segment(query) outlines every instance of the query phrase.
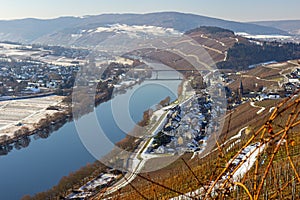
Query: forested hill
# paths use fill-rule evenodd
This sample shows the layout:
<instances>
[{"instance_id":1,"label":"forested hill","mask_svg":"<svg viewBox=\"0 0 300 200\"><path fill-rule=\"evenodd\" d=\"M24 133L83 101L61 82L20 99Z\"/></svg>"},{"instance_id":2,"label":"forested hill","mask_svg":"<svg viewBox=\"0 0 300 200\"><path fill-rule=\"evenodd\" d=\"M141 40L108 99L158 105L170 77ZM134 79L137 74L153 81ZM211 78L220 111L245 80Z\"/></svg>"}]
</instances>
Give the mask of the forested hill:
<instances>
[{"instance_id":1,"label":"forested hill","mask_svg":"<svg viewBox=\"0 0 300 200\"><path fill-rule=\"evenodd\" d=\"M233 37L234 35L234 31L231 30L218 27L208 26L202 26L185 32L186 35L188 35L195 32L201 32L201 33L210 35L215 37L219 36L220 37Z\"/></svg>"},{"instance_id":2,"label":"forested hill","mask_svg":"<svg viewBox=\"0 0 300 200\"><path fill-rule=\"evenodd\" d=\"M217 64L217 67L221 69L228 69L241 70L248 69L249 66L260 63L272 61L276 61L278 62L290 60L299 59L300 57L300 44L291 43L269 42L259 42L255 43L247 42L237 42L228 50L227 59L226 61L222 61Z\"/></svg>"}]
</instances>

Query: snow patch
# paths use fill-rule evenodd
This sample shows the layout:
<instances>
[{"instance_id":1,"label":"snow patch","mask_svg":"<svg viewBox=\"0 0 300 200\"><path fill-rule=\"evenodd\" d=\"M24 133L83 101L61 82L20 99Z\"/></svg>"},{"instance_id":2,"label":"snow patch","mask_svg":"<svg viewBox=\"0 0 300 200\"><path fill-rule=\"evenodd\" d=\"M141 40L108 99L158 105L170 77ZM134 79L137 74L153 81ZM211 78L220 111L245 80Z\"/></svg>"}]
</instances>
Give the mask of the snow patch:
<instances>
[{"instance_id":1,"label":"snow patch","mask_svg":"<svg viewBox=\"0 0 300 200\"><path fill-rule=\"evenodd\" d=\"M255 162L257 158L258 155L262 152L265 147L265 144L261 145L258 141L257 143L247 146L238 156L236 159L234 159L232 163L237 166L237 165L241 164L241 165L236 171L233 175L232 177L234 181L235 182L236 182L240 181L243 177L251 168Z\"/></svg>"},{"instance_id":2,"label":"snow patch","mask_svg":"<svg viewBox=\"0 0 300 200\"><path fill-rule=\"evenodd\" d=\"M231 173L234 169L234 168L240 165L237 170L233 173L232 178L234 182L236 182L240 181L243 177L251 168L254 164L256 160L259 155L264 149L266 145L258 142L253 144L252 144L243 149L241 153L235 159L228 162L228 166L231 163L234 167L225 175L222 178L215 186L215 188L216 188L224 183L223 182L228 178L230 171ZM171 200L191 200L196 198L194 197L197 197L204 196L207 190L210 186L205 186L193 191L189 192L184 195L182 195L175 197L169 199Z\"/></svg>"},{"instance_id":3,"label":"snow patch","mask_svg":"<svg viewBox=\"0 0 300 200\"><path fill-rule=\"evenodd\" d=\"M157 36L177 35L182 35L182 33L172 28L167 28L155 26L139 25L135 25L131 26L126 24L112 24L114 25L109 25L105 27L98 27L98 28L91 30L86 31L89 32L93 32L97 33L106 32L125 33L136 35L134 34L149 34Z\"/></svg>"},{"instance_id":4,"label":"snow patch","mask_svg":"<svg viewBox=\"0 0 300 200\"><path fill-rule=\"evenodd\" d=\"M292 38L291 36L281 35L276 34L272 35L252 35L248 33L244 32L236 32L235 34L239 36L246 37L244 38L261 39L288 39Z\"/></svg>"},{"instance_id":5,"label":"snow patch","mask_svg":"<svg viewBox=\"0 0 300 200\"><path fill-rule=\"evenodd\" d=\"M78 38L82 37L82 34L71 34L71 37L74 38Z\"/></svg>"},{"instance_id":6,"label":"snow patch","mask_svg":"<svg viewBox=\"0 0 300 200\"><path fill-rule=\"evenodd\" d=\"M259 112L258 110L256 114L258 115L262 113L266 108L264 107L257 106L256 107L255 102L250 102L250 105L255 108L260 108ZM257 76L257 78L258 78L258 77Z\"/></svg>"}]
</instances>

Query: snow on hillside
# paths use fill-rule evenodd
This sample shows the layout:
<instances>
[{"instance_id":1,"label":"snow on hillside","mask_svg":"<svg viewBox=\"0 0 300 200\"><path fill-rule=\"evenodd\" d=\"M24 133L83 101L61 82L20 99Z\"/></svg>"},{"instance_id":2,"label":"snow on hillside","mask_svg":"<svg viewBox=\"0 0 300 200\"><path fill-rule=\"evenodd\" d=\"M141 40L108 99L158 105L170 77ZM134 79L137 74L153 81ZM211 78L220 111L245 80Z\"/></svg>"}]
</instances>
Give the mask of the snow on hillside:
<instances>
[{"instance_id":1,"label":"snow on hillside","mask_svg":"<svg viewBox=\"0 0 300 200\"><path fill-rule=\"evenodd\" d=\"M89 30L82 30L82 33L98 33L107 32L122 33L126 33L129 35L136 36L145 35L145 34L149 35L160 36L177 35L179 35L183 34L179 32L172 28L166 28L155 26L150 26L144 25L140 26L136 25L131 26L126 24L112 24L114 25L109 25L105 27L99 27L95 29Z\"/></svg>"},{"instance_id":2,"label":"snow on hillside","mask_svg":"<svg viewBox=\"0 0 300 200\"><path fill-rule=\"evenodd\" d=\"M233 171L235 170L236 170L233 174L232 173L232 178L234 182L236 182L240 181L243 177L251 168L255 162L259 154L264 150L265 146L265 144L262 144L262 145L258 142L248 146L242 150L242 152L238 155L236 159L229 161L230 164L231 162L232 169L229 169ZM231 171L229 171L223 178L224 180L227 179ZM239 166L237 169L237 171L236 169L237 166Z\"/></svg>"},{"instance_id":3,"label":"snow on hillside","mask_svg":"<svg viewBox=\"0 0 300 200\"><path fill-rule=\"evenodd\" d=\"M281 35L253 35L243 32L236 32L235 34L239 36L240 36L251 39L288 39L292 38L291 36Z\"/></svg>"},{"instance_id":4,"label":"snow on hillside","mask_svg":"<svg viewBox=\"0 0 300 200\"><path fill-rule=\"evenodd\" d=\"M255 162L257 158L263 151L266 146L265 144L262 144L259 142L252 144L244 148L241 152L234 160L230 160L227 165L229 165L229 170L217 183L214 187L213 190L215 191L228 179L230 174L233 176L231 177L233 182L237 182L241 180L247 172L251 169ZM170 198L170 200L191 200L197 198L204 197L208 188L212 186L211 185L209 186L205 186L198 189L194 191L186 193L185 195L181 195L176 197Z\"/></svg>"}]
</instances>

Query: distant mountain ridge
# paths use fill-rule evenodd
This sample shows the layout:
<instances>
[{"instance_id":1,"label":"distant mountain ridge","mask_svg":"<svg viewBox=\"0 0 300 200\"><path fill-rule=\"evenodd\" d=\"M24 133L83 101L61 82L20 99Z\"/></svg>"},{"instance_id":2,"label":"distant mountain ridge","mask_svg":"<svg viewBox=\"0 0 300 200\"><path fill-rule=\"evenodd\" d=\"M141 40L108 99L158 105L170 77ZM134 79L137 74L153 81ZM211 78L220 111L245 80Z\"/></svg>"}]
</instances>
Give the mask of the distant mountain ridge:
<instances>
[{"instance_id":1,"label":"distant mountain ridge","mask_svg":"<svg viewBox=\"0 0 300 200\"><path fill-rule=\"evenodd\" d=\"M276 28L289 32L291 34L293 34L300 35L300 20L281 20L277 21L263 21L251 22L251 23L259 25L272 27Z\"/></svg>"},{"instance_id":2,"label":"distant mountain ridge","mask_svg":"<svg viewBox=\"0 0 300 200\"><path fill-rule=\"evenodd\" d=\"M276 28L247 23L235 22L192 14L187 14L175 12L159 12L161 13L137 14L103 14L94 16L76 17L62 17L54 19L45 20L28 18L28 19L0 21L0 40L6 40L27 43L32 43L36 42L50 44L53 42L62 44L63 45L76 45L77 43L75 39L69 37L73 34L80 34L84 30L89 30L116 24L125 24L130 26L137 25L156 26L166 28L172 28L177 31L183 32L202 26L214 26L229 29L238 32L245 32L253 34L280 34L287 35L288 33L282 30ZM104 38L114 34L111 32L103 32L100 37ZM79 45L85 40L91 39L88 37L83 39Z\"/></svg>"}]
</instances>

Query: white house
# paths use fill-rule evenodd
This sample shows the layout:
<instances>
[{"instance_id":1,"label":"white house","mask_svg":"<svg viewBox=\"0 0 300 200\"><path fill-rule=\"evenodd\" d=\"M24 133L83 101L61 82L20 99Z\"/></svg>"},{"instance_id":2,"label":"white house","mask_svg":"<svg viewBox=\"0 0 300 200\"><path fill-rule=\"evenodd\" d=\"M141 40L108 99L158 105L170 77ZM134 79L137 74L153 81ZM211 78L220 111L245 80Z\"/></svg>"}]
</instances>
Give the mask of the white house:
<instances>
[{"instance_id":1,"label":"white house","mask_svg":"<svg viewBox=\"0 0 300 200\"><path fill-rule=\"evenodd\" d=\"M56 81L49 81L51 82L47 82L46 87L49 88L57 88L57 86L58 86Z\"/></svg>"},{"instance_id":2,"label":"white house","mask_svg":"<svg viewBox=\"0 0 300 200\"><path fill-rule=\"evenodd\" d=\"M276 93L269 93L268 95L268 99L279 99L280 97L280 95Z\"/></svg>"},{"instance_id":3,"label":"white house","mask_svg":"<svg viewBox=\"0 0 300 200\"><path fill-rule=\"evenodd\" d=\"M36 87L30 87L29 89L34 93L39 93L40 92L40 88Z\"/></svg>"},{"instance_id":4,"label":"white house","mask_svg":"<svg viewBox=\"0 0 300 200\"><path fill-rule=\"evenodd\" d=\"M289 78L288 82L293 83L300 83L299 79L297 78Z\"/></svg>"}]
</instances>

